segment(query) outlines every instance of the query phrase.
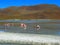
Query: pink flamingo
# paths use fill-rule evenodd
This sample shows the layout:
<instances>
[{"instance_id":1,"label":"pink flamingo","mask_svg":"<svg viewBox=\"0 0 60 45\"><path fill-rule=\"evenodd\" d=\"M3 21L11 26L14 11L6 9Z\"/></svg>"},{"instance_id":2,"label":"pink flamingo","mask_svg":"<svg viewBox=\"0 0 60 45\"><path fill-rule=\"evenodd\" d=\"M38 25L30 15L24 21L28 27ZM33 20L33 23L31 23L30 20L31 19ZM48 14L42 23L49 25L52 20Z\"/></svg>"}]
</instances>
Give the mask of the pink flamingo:
<instances>
[{"instance_id":1,"label":"pink flamingo","mask_svg":"<svg viewBox=\"0 0 60 45\"><path fill-rule=\"evenodd\" d=\"M27 28L27 25L23 23L21 23L21 27L25 29Z\"/></svg>"},{"instance_id":2,"label":"pink flamingo","mask_svg":"<svg viewBox=\"0 0 60 45\"><path fill-rule=\"evenodd\" d=\"M10 26L15 26L15 24L13 23L11 23Z\"/></svg>"},{"instance_id":3,"label":"pink flamingo","mask_svg":"<svg viewBox=\"0 0 60 45\"><path fill-rule=\"evenodd\" d=\"M10 24L8 23L3 25L5 26L5 29L7 29L7 27L10 27Z\"/></svg>"}]
</instances>

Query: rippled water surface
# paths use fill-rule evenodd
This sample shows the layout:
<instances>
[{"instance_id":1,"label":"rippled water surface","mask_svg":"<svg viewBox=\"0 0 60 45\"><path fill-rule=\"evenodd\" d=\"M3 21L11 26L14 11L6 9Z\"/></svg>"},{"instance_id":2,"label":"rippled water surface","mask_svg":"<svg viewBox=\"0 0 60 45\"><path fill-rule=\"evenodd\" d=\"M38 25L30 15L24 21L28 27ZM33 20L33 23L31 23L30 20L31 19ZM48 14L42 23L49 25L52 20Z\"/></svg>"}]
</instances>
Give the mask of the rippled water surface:
<instances>
[{"instance_id":1,"label":"rippled water surface","mask_svg":"<svg viewBox=\"0 0 60 45\"><path fill-rule=\"evenodd\" d=\"M16 23L16 25L19 23L25 23L27 25L27 29L25 30L19 26L14 26L6 27L6 29L4 25L0 25L0 31L2 32L7 31L5 32L9 32L22 33L28 33L41 34L45 34L56 35L60 35L60 20L53 20L45 19L47 20L43 19L45 20L41 19L43 20L1 20L0 22L4 22L7 23L5 22L12 23ZM41 29L37 31L37 28L36 30L35 25L40 25L41 27ZM48 23L51 22L52 22L52 23ZM54 22L55 23L53 23L53 22Z\"/></svg>"}]
</instances>

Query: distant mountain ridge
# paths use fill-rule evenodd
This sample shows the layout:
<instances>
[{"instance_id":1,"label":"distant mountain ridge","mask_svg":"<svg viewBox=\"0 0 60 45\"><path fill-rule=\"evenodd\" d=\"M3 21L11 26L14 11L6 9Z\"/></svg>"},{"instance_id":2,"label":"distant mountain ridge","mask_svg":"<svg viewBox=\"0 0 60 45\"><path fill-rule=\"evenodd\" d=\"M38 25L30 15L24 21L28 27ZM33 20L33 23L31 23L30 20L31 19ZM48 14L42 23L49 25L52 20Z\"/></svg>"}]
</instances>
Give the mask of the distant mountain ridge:
<instances>
[{"instance_id":1,"label":"distant mountain ridge","mask_svg":"<svg viewBox=\"0 0 60 45\"><path fill-rule=\"evenodd\" d=\"M15 6L7 7L9 8L0 9L0 19L60 19L60 7L56 6L58 5L46 4L39 4L41 5L28 6L23 6L19 7Z\"/></svg>"}]
</instances>

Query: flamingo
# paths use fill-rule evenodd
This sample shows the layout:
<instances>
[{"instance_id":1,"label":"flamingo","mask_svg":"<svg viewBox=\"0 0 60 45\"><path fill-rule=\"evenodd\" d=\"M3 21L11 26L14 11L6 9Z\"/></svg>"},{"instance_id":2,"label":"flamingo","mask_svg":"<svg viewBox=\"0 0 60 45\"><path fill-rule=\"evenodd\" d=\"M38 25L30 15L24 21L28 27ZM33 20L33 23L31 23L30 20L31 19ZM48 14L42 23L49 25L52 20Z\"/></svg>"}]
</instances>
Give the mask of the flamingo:
<instances>
[{"instance_id":1,"label":"flamingo","mask_svg":"<svg viewBox=\"0 0 60 45\"><path fill-rule=\"evenodd\" d=\"M13 23L11 23L10 26L15 26L15 24Z\"/></svg>"},{"instance_id":2,"label":"flamingo","mask_svg":"<svg viewBox=\"0 0 60 45\"><path fill-rule=\"evenodd\" d=\"M27 25L23 23L21 23L21 27L25 29L27 28Z\"/></svg>"},{"instance_id":3,"label":"flamingo","mask_svg":"<svg viewBox=\"0 0 60 45\"><path fill-rule=\"evenodd\" d=\"M36 27L38 31L40 29L40 25L38 25Z\"/></svg>"},{"instance_id":4,"label":"flamingo","mask_svg":"<svg viewBox=\"0 0 60 45\"><path fill-rule=\"evenodd\" d=\"M3 25L5 26L5 29L7 29L7 27L10 27L10 24L8 23Z\"/></svg>"}]
</instances>

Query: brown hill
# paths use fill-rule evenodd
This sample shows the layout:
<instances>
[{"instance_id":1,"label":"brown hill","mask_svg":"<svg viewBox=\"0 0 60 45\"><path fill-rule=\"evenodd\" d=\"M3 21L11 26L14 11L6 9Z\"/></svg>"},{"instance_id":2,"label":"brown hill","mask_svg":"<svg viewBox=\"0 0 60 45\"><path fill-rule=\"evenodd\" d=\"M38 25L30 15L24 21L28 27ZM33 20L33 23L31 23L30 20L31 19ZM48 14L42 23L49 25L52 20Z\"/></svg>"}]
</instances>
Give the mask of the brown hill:
<instances>
[{"instance_id":1,"label":"brown hill","mask_svg":"<svg viewBox=\"0 0 60 45\"><path fill-rule=\"evenodd\" d=\"M13 6L7 8L1 9L0 10L0 19L60 19L60 7L59 7L55 5L46 4L42 4L40 5L28 6L23 6L19 7Z\"/></svg>"}]
</instances>

